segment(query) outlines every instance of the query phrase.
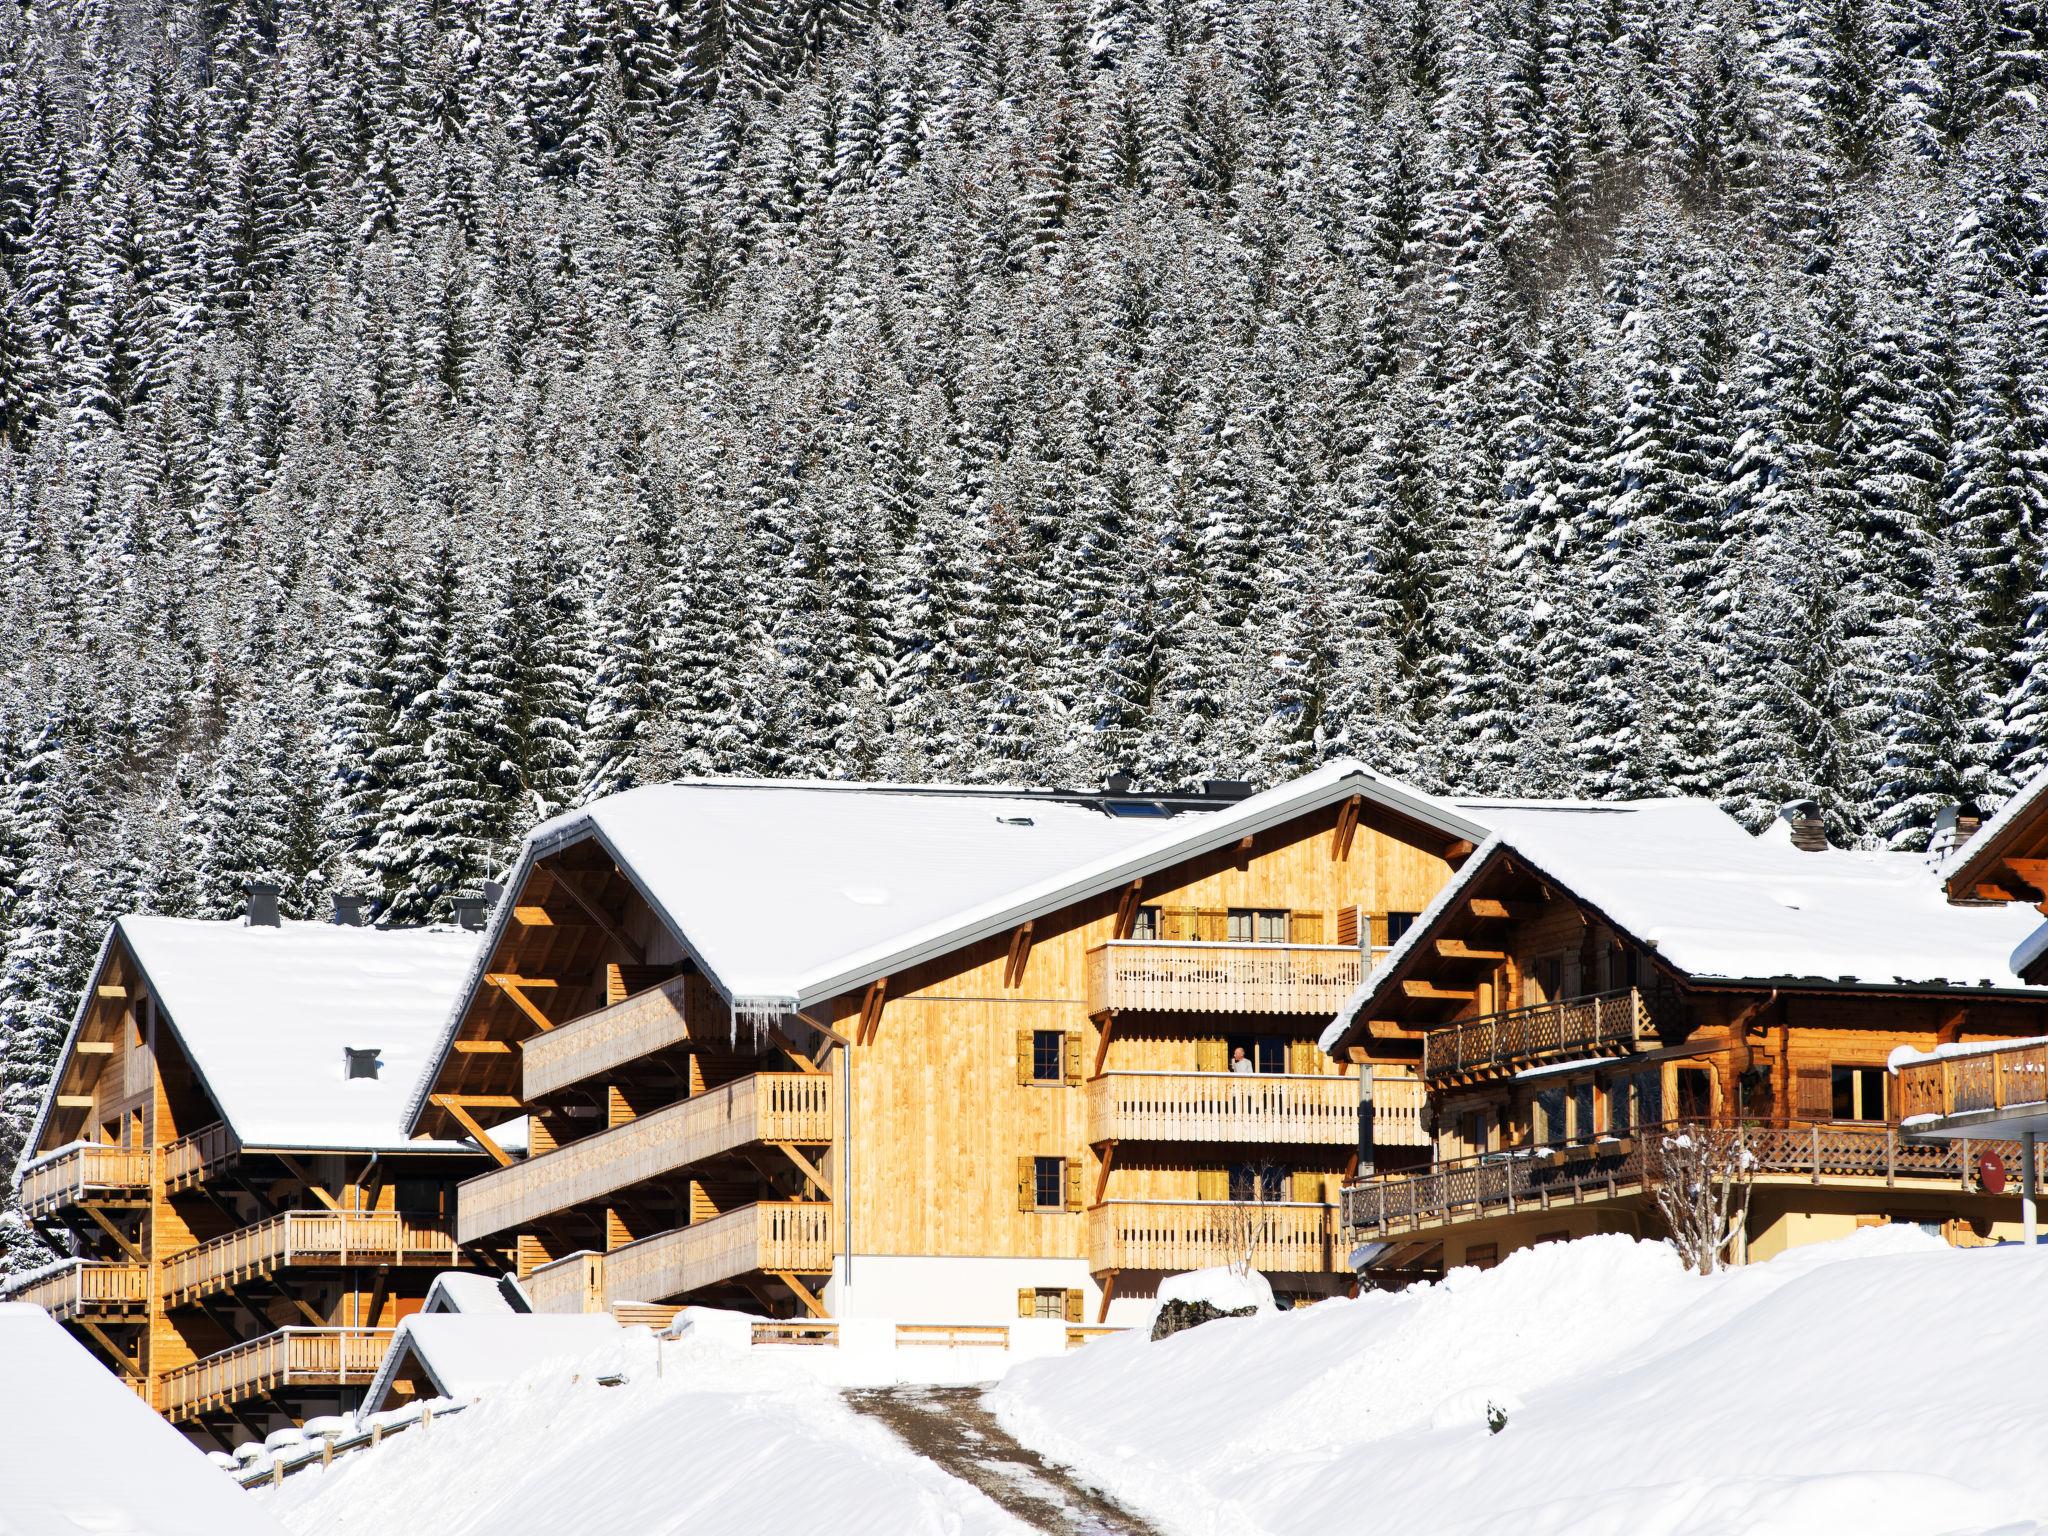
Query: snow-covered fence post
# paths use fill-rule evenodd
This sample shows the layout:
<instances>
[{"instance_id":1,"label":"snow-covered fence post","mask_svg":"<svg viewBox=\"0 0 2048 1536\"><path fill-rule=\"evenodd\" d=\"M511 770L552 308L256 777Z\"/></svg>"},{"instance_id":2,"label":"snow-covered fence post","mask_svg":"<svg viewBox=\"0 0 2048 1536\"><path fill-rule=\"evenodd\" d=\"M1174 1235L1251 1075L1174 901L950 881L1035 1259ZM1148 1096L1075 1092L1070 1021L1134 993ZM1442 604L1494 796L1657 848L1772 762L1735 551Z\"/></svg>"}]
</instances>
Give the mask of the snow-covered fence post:
<instances>
[{"instance_id":1,"label":"snow-covered fence post","mask_svg":"<svg viewBox=\"0 0 2048 1536\"><path fill-rule=\"evenodd\" d=\"M1726 1262L1729 1245L1746 1232L1756 1158L1748 1143L1747 1126L1689 1124L1657 1138L1650 1152L1650 1172L1655 1181L1657 1205L1683 1262L1706 1276Z\"/></svg>"}]
</instances>

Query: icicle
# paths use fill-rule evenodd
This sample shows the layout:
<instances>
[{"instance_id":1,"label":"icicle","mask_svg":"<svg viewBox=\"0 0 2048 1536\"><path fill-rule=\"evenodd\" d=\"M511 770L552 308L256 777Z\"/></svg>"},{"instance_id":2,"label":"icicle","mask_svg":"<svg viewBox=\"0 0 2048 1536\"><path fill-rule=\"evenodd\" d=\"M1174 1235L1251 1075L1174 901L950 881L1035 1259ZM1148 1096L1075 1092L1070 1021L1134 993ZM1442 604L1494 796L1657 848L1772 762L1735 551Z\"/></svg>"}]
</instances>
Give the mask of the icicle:
<instances>
[{"instance_id":1,"label":"icicle","mask_svg":"<svg viewBox=\"0 0 2048 1536\"><path fill-rule=\"evenodd\" d=\"M739 998L735 999L731 1012L731 1044L736 1052L741 1051L744 1032L746 1052L758 1053L766 1047L769 1031L792 1013L792 999Z\"/></svg>"}]
</instances>

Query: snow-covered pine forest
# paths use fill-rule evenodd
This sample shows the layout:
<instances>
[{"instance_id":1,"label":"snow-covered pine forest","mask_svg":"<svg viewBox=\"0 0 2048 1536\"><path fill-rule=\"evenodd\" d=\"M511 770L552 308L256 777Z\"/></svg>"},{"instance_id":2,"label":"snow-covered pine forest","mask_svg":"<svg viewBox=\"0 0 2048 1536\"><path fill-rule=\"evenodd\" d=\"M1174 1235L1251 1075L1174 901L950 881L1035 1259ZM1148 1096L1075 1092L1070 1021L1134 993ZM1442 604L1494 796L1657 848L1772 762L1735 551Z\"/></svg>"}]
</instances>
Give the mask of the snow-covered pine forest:
<instances>
[{"instance_id":1,"label":"snow-covered pine forest","mask_svg":"<svg viewBox=\"0 0 2048 1536\"><path fill-rule=\"evenodd\" d=\"M1705 792L1756 818L1789 793L1817 795L1839 837L1912 845L1947 798L1995 798L2048 756L2048 4L2022 0L9 0L0 17L0 919L0 1164L12 1156L98 934L124 908L229 915L251 876L280 881L289 913L315 915L334 889L381 891L393 924L444 915L539 815L639 780L706 772L1083 782L1125 765L1154 785L1220 772L1269 781L1343 748L1429 785L1554 796Z\"/></svg>"}]
</instances>

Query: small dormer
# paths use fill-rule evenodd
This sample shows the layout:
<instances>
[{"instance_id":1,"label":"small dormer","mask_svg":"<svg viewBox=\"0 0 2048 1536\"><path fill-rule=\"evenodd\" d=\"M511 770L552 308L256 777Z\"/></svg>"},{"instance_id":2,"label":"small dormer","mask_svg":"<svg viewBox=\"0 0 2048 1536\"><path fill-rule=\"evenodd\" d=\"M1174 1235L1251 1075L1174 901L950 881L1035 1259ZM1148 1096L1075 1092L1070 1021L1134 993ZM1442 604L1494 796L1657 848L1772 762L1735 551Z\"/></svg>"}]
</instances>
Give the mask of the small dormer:
<instances>
[{"instance_id":1,"label":"small dormer","mask_svg":"<svg viewBox=\"0 0 2048 1536\"><path fill-rule=\"evenodd\" d=\"M382 1064L380 1047L343 1047L345 1080L377 1080Z\"/></svg>"}]
</instances>

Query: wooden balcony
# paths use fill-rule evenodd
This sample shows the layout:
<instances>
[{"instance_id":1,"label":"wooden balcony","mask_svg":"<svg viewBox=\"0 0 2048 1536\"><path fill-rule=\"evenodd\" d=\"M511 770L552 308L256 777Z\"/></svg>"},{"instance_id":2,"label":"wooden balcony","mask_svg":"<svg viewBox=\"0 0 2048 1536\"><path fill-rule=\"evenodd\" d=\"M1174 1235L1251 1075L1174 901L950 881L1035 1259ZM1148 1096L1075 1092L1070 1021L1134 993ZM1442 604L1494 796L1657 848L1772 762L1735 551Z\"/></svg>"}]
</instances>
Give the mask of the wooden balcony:
<instances>
[{"instance_id":1,"label":"wooden balcony","mask_svg":"<svg viewBox=\"0 0 2048 1536\"><path fill-rule=\"evenodd\" d=\"M1116 1072L1087 1084L1087 1133L1091 1142L1130 1141L1352 1145L1358 1140L1359 1080L1353 1076L1210 1073Z\"/></svg>"},{"instance_id":2,"label":"wooden balcony","mask_svg":"<svg viewBox=\"0 0 2048 1536\"><path fill-rule=\"evenodd\" d=\"M818 1145L832 1141L834 1093L830 1076L794 1073L758 1073L520 1162L465 1180L457 1191L457 1236L466 1243L610 1196L640 1183L749 1145L779 1142Z\"/></svg>"},{"instance_id":3,"label":"wooden balcony","mask_svg":"<svg viewBox=\"0 0 2048 1536\"><path fill-rule=\"evenodd\" d=\"M1358 985L1365 971L1365 956L1356 946L1144 941L1107 942L1087 952L1088 1007L1093 1014L1119 1010L1284 1015L1334 1015Z\"/></svg>"},{"instance_id":4,"label":"wooden balcony","mask_svg":"<svg viewBox=\"0 0 2048 1536\"><path fill-rule=\"evenodd\" d=\"M1681 1122L1544 1151L1524 1150L1445 1162L1427 1172L1367 1178L1347 1186L1343 1194L1343 1220L1351 1238L1371 1238L1571 1205L1591 1204L1649 1192L1655 1188L1654 1143L1688 1128ZM1863 1189L1882 1188L1967 1192L1976 1190L1976 1158L1985 1151L1996 1151L2015 1169L2019 1154L2015 1143L1987 1140L1917 1141L1896 1126L1845 1124L1750 1126L1745 1132L1757 1183Z\"/></svg>"},{"instance_id":5,"label":"wooden balcony","mask_svg":"<svg viewBox=\"0 0 2048 1536\"><path fill-rule=\"evenodd\" d=\"M815 1275L829 1273L833 1264L832 1205L824 1202L759 1202L704 1221L622 1247L604 1256L602 1278L603 1300L607 1308L621 1301L657 1302L676 1299L750 1274Z\"/></svg>"},{"instance_id":6,"label":"wooden balcony","mask_svg":"<svg viewBox=\"0 0 2048 1536\"><path fill-rule=\"evenodd\" d=\"M121 1263L97 1263L76 1259L59 1267L26 1275L0 1289L0 1300L24 1302L40 1306L58 1320L120 1321L138 1319L146 1309L148 1294L148 1270L144 1265Z\"/></svg>"},{"instance_id":7,"label":"wooden balcony","mask_svg":"<svg viewBox=\"0 0 2048 1536\"><path fill-rule=\"evenodd\" d=\"M240 1154L240 1144L225 1123L214 1123L168 1144L162 1150L162 1174L166 1192L173 1193L197 1186L234 1165Z\"/></svg>"},{"instance_id":8,"label":"wooden balcony","mask_svg":"<svg viewBox=\"0 0 2048 1536\"><path fill-rule=\"evenodd\" d=\"M1320 1204L1180 1201L1112 1201L1092 1208L1088 1214L1088 1257L1091 1271L1146 1270L1178 1272L1229 1264L1249 1251L1253 1266L1268 1273L1322 1273L1331 1271L1334 1246L1334 1211Z\"/></svg>"},{"instance_id":9,"label":"wooden balcony","mask_svg":"<svg viewBox=\"0 0 2048 1536\"><path fill-rule=\"evenodd\" d=\"M151 1154L148 1149L79 1142L68 1145L29 1163L19 1176L20 1202L24 1214L35 1220L65 1209L94 1205L146 1205L150 1197Z\"/></svg>"},{"instance_id":10,"label":"wooden balcony","mask_svg":"<svg viewBox=\"0 0 2048 1536\"><path fill-rule=\"evenodd\" d=\"M660 1051L689 1043L693 1037L685 1013L686 977L677 976L659 986L559 1025L555 1029L526 1041L521 1050L522 1097L528 1101L540 1100L562 1089Z\"/></svg>"},{"instance_id":11,"label":"wooden balcony","mask_svg":"<svg viewBox=\"0 0 2048 1536\"><path fill-rule=\"evenodd\" d=\"M1568 1056L1631 1049L1655 1039L1655 1022L1640 991L1627 989L1499 1012L1430 1029L1424 1039L1423 1077L1430 1080L1493 1075Z\"/></svg>"},{"instance_id":12,"label":"wooden balcony","mask_svg":"<svg viewBox=\"0 0 2048 1536\"><path fill-rule=\"evenodd\" d=\"M604 1254L591 1250L581 1250L534 1269L521 1283L536 1312L556 1314L604 1311L603 1294Z\"/></svg>"},{"instance_id":13,"label":"wooden balcony","mask_svg":"<svg viewBox=\"0 0 2048 1536\"><path fill-rule=\"evenodd\" d=\"M324 1211L290 1212L176 1253L161 1264L161 1285L166 1305L182 1305L218 1290L294 1268L338 1268L358 1265L447 1266L456 1262L455 1238L434 1218L418 1218L395 1212L336 1212Z\"/></svg>"},{"instance_id":14,"label":"wooden balcony","mask_svg":"<svg viewBox=\"0 0 2048 1536\"><path fill-rule=\"evenodd\" d=\"M374 1378L394 1331L389 1329L349 1330L292 1327L237 1345L167 1373L159 1384L159 1409L175 1423L196 1419L211 1410L229 1407L256 1396L296 1390L367 1385Z\"/></svg>"},{"instance_id":15,"label":"wooden balcony","mask_svg":"<svg viewBox=\"0 0 2048 1536\"><path fill-rule=\"evenodd\" d=\"M1908 1127L1916 1134L1953 1135L1966 1131L2002 1135L2048 1129L2048 1043L2034 1042L1902 1065L1897 1072L1897 1101L1902 1120L1916 1123Z\"/></svg>"}]
</instances>

